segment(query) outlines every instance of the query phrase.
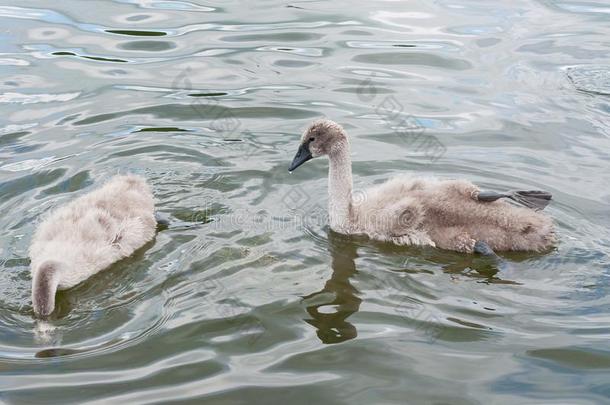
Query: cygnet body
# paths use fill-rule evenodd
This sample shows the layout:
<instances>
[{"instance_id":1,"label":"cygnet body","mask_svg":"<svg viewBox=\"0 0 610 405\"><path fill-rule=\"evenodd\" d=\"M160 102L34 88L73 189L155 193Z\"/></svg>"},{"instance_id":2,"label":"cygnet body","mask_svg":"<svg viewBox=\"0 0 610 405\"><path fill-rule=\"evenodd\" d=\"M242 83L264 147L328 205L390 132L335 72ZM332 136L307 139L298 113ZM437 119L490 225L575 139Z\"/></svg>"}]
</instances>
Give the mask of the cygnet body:
<instances>
[{"instance_id":1,"label":"cygnet body","mask_svg":"<svg viewBox=\"0 0 610 405\"><path fill-rule=\"evenodd\" d=\"M36 315L45 317L54 311L56 291L73 287L117 261L130 255L154 237L156 229L156 222L154 214L154 199L150 188L143 177L132 175L119 175L112 178L102 187L84 195L53 211L40 223L33 237L29 252L31 260L32 292L33 309Z\"/></svg>"},{"instance_id":2,"label":"cygnet body","mask_svg":"<svg viewBox=\"0 0 610 405\"><path fill-rule=\"evenodd\" d=\"M328 177L329 199L328 209L330 226L334 231L345 234L364 234L375 240L392 242L399 245L430 246L467 253L477 252L491 254L495 251L529 251L540 252L551 248L556 240L552 220L547 216L531 208L543 209L548 203L552 195L541 191L521 191L505 194L481 191L478 187L466 180L442 180L434 178L416 178L404 175L394 178L380 185L353 195L352 171L348 136L341 126L329 120L319 120L310 125L302 136L300 147L289 169L291 171L312 158L325 155L329 158L329 173ZM530 208L520 207L504 201L506 197L522 203Z\"/></svg>"}]
</instances>

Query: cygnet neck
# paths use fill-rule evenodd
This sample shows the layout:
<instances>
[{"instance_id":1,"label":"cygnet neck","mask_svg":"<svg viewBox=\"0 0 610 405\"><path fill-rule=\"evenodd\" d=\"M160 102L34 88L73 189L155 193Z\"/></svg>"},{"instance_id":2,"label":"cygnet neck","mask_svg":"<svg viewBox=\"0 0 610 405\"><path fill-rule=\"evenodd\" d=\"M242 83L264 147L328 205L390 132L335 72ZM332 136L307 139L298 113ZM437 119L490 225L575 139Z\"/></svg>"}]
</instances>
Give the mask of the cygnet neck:
<instances>
[{"instance_id":1,"label":"cygnet neck","mask_svg":"<svg viewBox=\"0 0 610 405\"><path fill-rule=\"evenodd\" d=\"M341 140L341 144L337 145L329 155L329 181L328 185L329 193L329 207L328 207L330 227L335 231L340 232L348 228L349 224L352 199L352 190L353 186L352 179L352 166L350 154L349 142Z\"/></svg>"}]
</instances>

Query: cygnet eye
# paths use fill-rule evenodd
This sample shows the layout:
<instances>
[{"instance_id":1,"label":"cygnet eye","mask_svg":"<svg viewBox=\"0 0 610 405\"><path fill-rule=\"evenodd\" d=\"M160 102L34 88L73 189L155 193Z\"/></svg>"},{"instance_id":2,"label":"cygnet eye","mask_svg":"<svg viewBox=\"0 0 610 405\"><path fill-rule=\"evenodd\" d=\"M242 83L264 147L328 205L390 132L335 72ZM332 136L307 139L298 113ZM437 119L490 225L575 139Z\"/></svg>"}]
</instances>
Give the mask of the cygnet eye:
<instances>
[{"instance_id":1,"label":"cygnet eye","mask_svg":"<svg viewBox=\"0 0 610 405\"><path fill-rule=\"evenodd\" d=\"M309 140L311 142L313 142L315 139L315 137L310 137Z\"/></svg>"}]
</instances>

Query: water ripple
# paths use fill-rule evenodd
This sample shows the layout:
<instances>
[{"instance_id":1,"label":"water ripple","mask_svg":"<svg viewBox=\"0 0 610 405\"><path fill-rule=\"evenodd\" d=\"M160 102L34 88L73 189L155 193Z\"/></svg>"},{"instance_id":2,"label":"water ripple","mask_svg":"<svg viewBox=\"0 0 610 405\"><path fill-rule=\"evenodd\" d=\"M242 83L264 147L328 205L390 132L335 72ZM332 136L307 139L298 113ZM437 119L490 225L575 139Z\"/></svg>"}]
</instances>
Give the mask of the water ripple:
<instances>
[{"instance_id":1,"label":"water ripple","mask_svg":"<svg viewBox=\"0 0 610 405\"><path fill-rule=\"evenodd\" d=\"M3 24L0 93L0 227L0 391L4 402L206 402L278 402L291 398L293 402L400 403L406 398L415 403L605 403L607 394L610 255L608 79L607 6L599 2L554 1L487 3L469 0L408 3L375 1L371 3L273 2L251 7L239 2L210 3L156 0L117 0L100 7L82 3L46 4L35 0L30 7L0 6ZM338 121L348 130L352 147L354 180L359 190L402 172L472 179L484 189L542 188L554 193L554 202L546 209L556 222L561 243L545 255L505 253L506 266L482 258L437 249L400 247L330 232L327 216L327 163L318 158L289 175L286 169L307 123L323 115ZM92 189L115 173L139 173L152 183L159 213L170 221L154 239L132 256L57 297L57 312L45 323L32 318L28 248L35 226L50 210ZM434 139L444 153L435 157L423 146ZM403 132L408 124L417 123L418 132Z\"/></svg>"}]
</instances>

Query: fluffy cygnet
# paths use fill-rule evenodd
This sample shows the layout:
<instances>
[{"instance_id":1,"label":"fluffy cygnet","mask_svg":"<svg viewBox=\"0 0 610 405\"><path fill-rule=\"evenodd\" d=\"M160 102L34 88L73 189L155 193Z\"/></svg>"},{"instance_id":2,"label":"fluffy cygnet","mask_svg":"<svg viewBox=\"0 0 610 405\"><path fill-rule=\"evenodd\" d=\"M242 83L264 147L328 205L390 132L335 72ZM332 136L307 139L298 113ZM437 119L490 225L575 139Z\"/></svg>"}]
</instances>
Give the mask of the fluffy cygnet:
<instances>
[{"instance_id":1,"label":"fluffy cygnet","mask_svg":"<svg viewBox=\"0 0 610 405\"><path fill-rule=\"evenodd\" d=\"M153 195L149 186L143 177L132 175L117 175L100 188L82 196L55 210L46 217L38 227L33 237L29 252L31 260L32 292L33 309L36 315L45 317L54 311L56 291L73 287L117 261L130 255L154 237L156 229Z\"/></svg>"},{"instance_id":2,"label":"fluffy cygnet","mask_svg":"<svg viewBox=\"0 0 610 405\"><path fill-rule=\"evenodd\" d=\"M385 183L367 190L356 198L352 194L352 171L348 136L341 126L330 120L319 120L310 125L302 136L300 147L289 169L293 170L312 158L325 155L329 158L329 213L330 227L337 232L347 234L364 234L375 240L388 241L401 245L414 245L429 246L469 253L476 252L492 255L496 251L543 251L551 247L556 241L553 224L549 217L538 211L546 206L551 198L551 194L541 191L518 191L504 194L480 191L478 187L466 180L441 180L433 178L417 178L402 176L390 180ZM529 208L518 207L501 199L510 198Z\"/></svg>"}]
</instances>

